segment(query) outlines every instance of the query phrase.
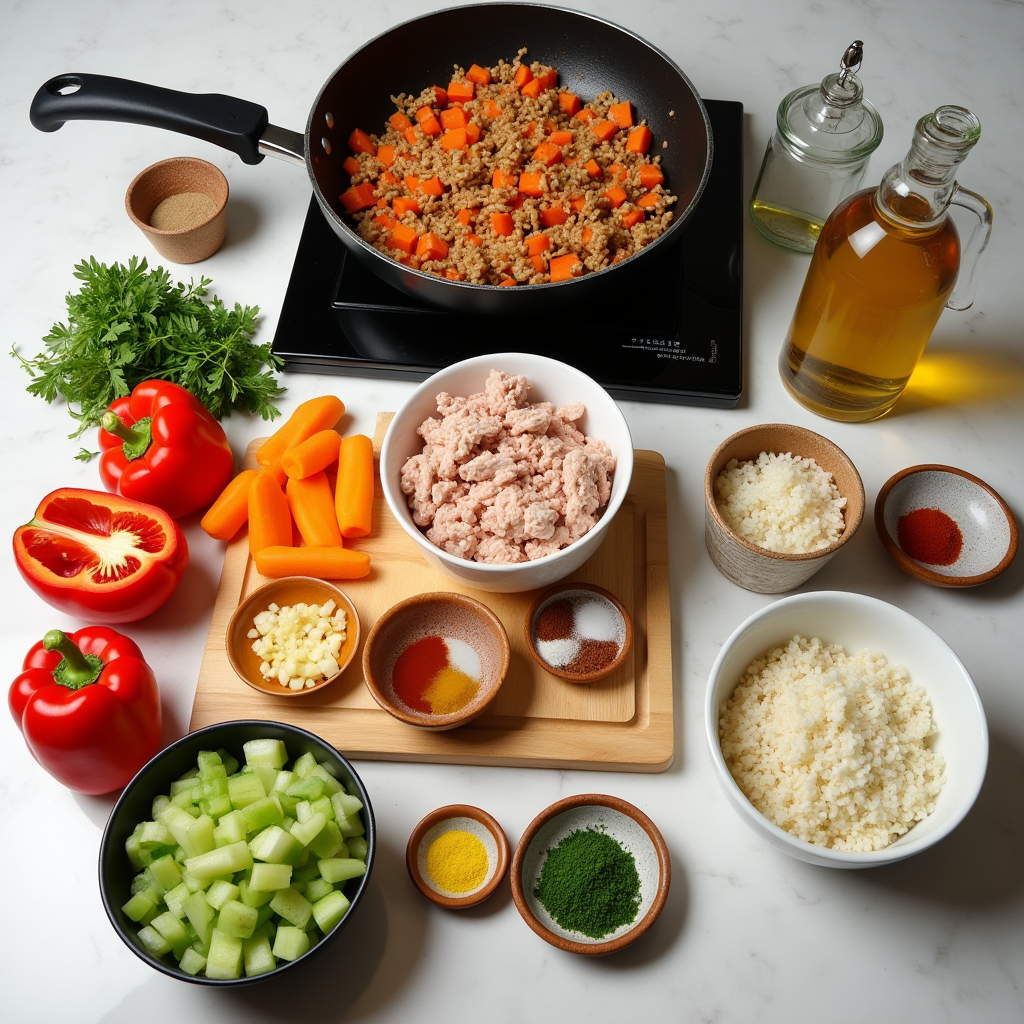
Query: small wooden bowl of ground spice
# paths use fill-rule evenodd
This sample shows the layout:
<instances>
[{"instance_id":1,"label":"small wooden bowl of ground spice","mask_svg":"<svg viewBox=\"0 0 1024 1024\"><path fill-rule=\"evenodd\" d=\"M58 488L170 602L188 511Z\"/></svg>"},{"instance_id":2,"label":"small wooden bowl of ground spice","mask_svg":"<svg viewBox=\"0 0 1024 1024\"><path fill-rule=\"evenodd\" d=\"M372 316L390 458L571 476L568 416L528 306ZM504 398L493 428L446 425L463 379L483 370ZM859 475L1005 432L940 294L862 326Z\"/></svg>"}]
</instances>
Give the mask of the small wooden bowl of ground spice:
<instances>
[{"instance_id":1,"label":"small wooden bowl of ground spice","mask_svg":"<svg viewBox=\"0 0 1024 1024\"><path fill-rule=\"evenodd\" d=\"M998 493L982 480L962 470L942 465L920 465L901 470L884 484L876 499L874 513L876 530L888 554L899 568L912 577L930 585L949 588L971 587L990 581L1004 571L1015 556L1018 544L1018 529L1010 509Z\"/></svg>"},{"instance_id":2,"label":"small wooden bowl of ground spice","mask_svg":"<svg viewBox=\"0 0 1024 1024\"><path fill-rule=\"evenodd\" d=\"M610 675L624 662L632 642L633 630L630 616L620 602L603 587L583 583L558 584L545 591L534 601L526 617L526 638L531 654L546 671L571 682L589 683Z\"/></svg>"},{"instance_id":3,"label":"small wooden bowl of ground spice","mask_svg":"<svg viewBox=\"0 0 1024 1024\"><path fill-rule=\"evenodd\" d=\"M226 223L226 209L229 192L227 180L219 168L205 160L189 157L176 157L157 162L145 169L130 183L124 202L129 217L145 234L161 256L174 263L187 264L198 262L214 254L224 242Z\"/></svg>"},{"instance_id":4,"label":"small wooden bowl of ground spice","mask_svg":"<svg viewBox=\"0 0 1024 1024\"><path fill-rule=\"evenodd\" d=\"M442 592L419 594L393 606L381 616L370 631L363 652L363 671L367 689L381 708L404 723L425 729L444 730L463 725L480 715L495 697L508 669L510 657L509 639L499 618L481 602L458 593Z\"/></svg>"},{"instance_id":5,"label":"small wooden bowl of ground spice","mask_svg":"<svg viewBox=\"0 0 1024 1024\"><path fill-rule=\"evenodd\" d=\"M505 876L509 861L509 848L507 838L499 823L488 813L476 807L458 804L441 807L424 817L414 830L407 845L406 860L411 880L424 896L443 907L459 909L476 905L492 894Z\"/></svg>"},{"instance_id":6,"label":"small wooden bowl of ground spice","mask_svg":"<svg viewBox=\"0 0 1024 1024\"><path fill-rule=\"evenodd\" d=\"M584 793L558 801L535 818L521 838L513 858L511 877L513 900L527 925L547 942L566 951L586 955L602 955L617 951L634 942L649 929L664 908L671 880L671 864L668 850L660 831L642 811L618 797Z\"/></svg>"}]
</instances>

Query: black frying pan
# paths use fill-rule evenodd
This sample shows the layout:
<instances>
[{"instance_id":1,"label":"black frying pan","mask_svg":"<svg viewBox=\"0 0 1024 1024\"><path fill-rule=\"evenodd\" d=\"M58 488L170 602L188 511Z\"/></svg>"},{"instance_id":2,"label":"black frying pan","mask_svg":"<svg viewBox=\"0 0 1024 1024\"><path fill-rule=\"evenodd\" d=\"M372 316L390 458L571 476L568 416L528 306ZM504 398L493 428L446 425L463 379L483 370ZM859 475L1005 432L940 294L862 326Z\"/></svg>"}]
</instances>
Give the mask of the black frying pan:
<instances>
[{"instance_id":1,"label":"black frying pan","mask_svg":"<svg viewBox=\"0 0 1024 1024\"><path fill-rule=\"evenodd\" d=\"M606 294L614 274L626 283L625 271L676 239L697 204L711 168L713 146L709 119L699 96L681 69L657 48L627 30L588 14L534 4L498 3L447 9L408 21L380 35L349 57L329 78L314 102L304 136L270 125L265 107L219 94L189 94L104 76L66 73L47 82L36 92L29 115L35 128L52 133L69 120L109 120L151 125L200 138L235 152L247 163L258 163L266 153L306 165L318 201L331 226L349 251L385 282L410 295L449 310L522 317L555 305ZM606 90L631 101L652 130L669 188L679 197L670 229L630 259L596 273L558 283L509 288L450 281L407 268L369 245L353 230L337 199L349 184L341 165L349 153L346 141L355 127L378 134L394 109L391 94L416 93L429 84L447 84L454 64L492 66L502 59L511 60L524 45L529 61L538 60L557 69L560 82L587 102Z\"/></svg>"}]
</instances>

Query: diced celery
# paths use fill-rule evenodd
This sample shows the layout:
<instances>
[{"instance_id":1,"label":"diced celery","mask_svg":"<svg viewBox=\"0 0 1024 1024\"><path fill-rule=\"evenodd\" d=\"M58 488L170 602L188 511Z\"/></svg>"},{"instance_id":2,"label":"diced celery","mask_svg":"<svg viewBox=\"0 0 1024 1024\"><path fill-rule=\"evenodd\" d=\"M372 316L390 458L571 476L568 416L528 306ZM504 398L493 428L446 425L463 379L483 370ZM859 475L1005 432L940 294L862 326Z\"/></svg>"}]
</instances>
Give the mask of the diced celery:
<instances>
[{"instance_id":1,"label":"diced celery","mask_svg":"<svg viewBox=\"0 0 1024 1024\"><path fill-rule=\"evenodd\" d=\"M182 775L179 777L179 781L193 780L196 779L199 773L197 767L192 767Z\"/></svg>"},{"instance_id":2,"label":"diced celery","mask_svg":"<svg viewBox=\"0 0 1024 1024\"><path fill-rule=\"evenodd\" d=\"M148 869L154 885L159 889L161 895L172 889L182 881L181 872L173 857L169 855L165 855L150 862Z\"/></svg>"},{"instance_id":3,"label":"diced celery","mask_svg":"<svg viewBox=\"0 0 1024 1024\"><path fill-rule=\"evenodd\" d=\"M242 939L227 935L223 932L215 928L212 933L206 968L206 977L219 980L226 979L235 979L241 976L243 960Z\"/></svg>"},{"instance_id":4,"label":"diced celery","mask_svg":"<svg viewBox=\"0 0 1024 1024\"><path fill-rule=\"evenodd\" d=\"M253 863L248 847L244 841L239 841L187 859L185 863L187 869L199 879L212 879L247 868Z\"/></svg>"},{"instance_id":5,"label":"diced celery","mask_svg":"<svg viewBox=\"0 0 1024 1024\"><path fill-rule=\"evenodd\" d=\"M189 920L185 919L182 919L182 924L188 938L190 946L194 943L199 940L199 934Z\"/></svg>"},{"instance_id":6,"label":"diced celery","mask_svg":"<svg viewBox=\"0 0 1024 1024\"><path fill-rule=\"evenodd\" d=\"M240 902L249 907L258 908L271 900L273 892L262 889L254 889L251 880L243 878L238 882ZM283 885L277 888L285 887L289 884L286 880ZM260 865L254 864L253 871ZM261 865L266 867L269 865Z\"/></svg>"},{"instance_id":7,"label":"diced celery","mask_svg":"<svg viewBox=\"0 0 1024 1024\"><path fill-rule=\"evenodd\" d=\"M287 796L287 794L280 791L276 794L282 807L283 811L286 816L296 817L296 813L298 801L297 798Z\"/></svg>"},{"instance_id":8,"label":"diced celery","mask_svg":"<svg viewBox=\"0 0 1024 1024\"><path fill-rule=\"evenodd\" d=\"M229 935L244 939L250 937L255 929L258 914L256 908L248 907L237 900L230 900L221 907L218 919L218 929Z\"/></svg>"},{"instance_id":9,"label":"diced celery","mask_svg":"<svg viewBox=\"0 0 1024 1024\"><path fill-rule=\"evenodd\" d=\"M243 810L236 811L232 810L220 818L214 830L214 839L217 846L222 846L245 840L247 831L245 816Z\"/></svg>"},{"instance_id":10,"label":"diced celery","mask_svg":"<svg viewBox=\"0 0 1024 1024\"><path fill-rule=\"evenodd\" d=\"M171 951L171 946L150 924L140 929L138 933L138 937L147 951L154 957L162 957Z\"/></svg>"},{"instance_id":11,"label":"diced celery","mask_svg":"<svg viewBox=\"0 0 1024 1024\"><path fill-rule=\"evenodd\" d=\"M318 864L314 864L310 866L293 872L293 878L296 882L307 883L315 878L320 878Z\"/></svg>"},{"instance_id":12,"label":"diced celery","mask_svg":"<svg viewBox=\"0 0 1024 1024\"><path fill-rule=\"evenodd\" d=\"M220 756L226 771L229 776L237 772L239 765L239 761L224 748L220 748L217 752Z\"/></svg>"},{"instance_id":13,"label":"diced celery","mask_svg":"<svg viewBox=\"0 0 1024 1024\"><path fill-rule=\"evenodd\" d=\"M176 863L181 867L186 859L187 859L186 852L181 846L174 846L172 849L172 856Z\"/></svg>"},{"instance_id":14,"label":"diced celery","mask_svg":"<svg viewBox=\"0 0 1024 1024\"><path fill-rule=\"evenodd\" d=\"M171 804L161 812L161 823L165 826L179 846L184 850L187 856L191 857L202 851L194 849L188 833L197 820L181 807Z\"/></svg>"},{"instance_id":15,"label":"diced celery","mask_svg":"<svg viewBox=\"0 0 1024 1024\"><path fill-rule=\"evenodd\" d=\"M304 778L312 773L316 766L316 761L314 757L311 753L307 752L298 757L292 767L292 771L301 779Z\"/></svg>"},{"instance_id":16,"label":"diced celery","mask_svg":"<svg viewBox=\"0 0 1024 1024\"><path fill-rule=\"evenodd\" d=\"M176 959L180 957L191 942L182 924L181 920L168 910L154 918L150 925L154 929L163 937L170 946Z\"/></svg>"},{"instance_id":17,"label":"diced celery","mask_svg":"<svg viewBox=\"0 0 1024 1024\"><path fill-rule=\"evenodd\" d=\"M191 948L193 949L205 958L209 955L209 941L203 942L200 938L193 942ZM212 937L212 927L210 930Z\"/></svg>"},{"instance_id":18,"label":"diced celery","mask_svg":"<svg viewBox=\"0 0 1024 1024\"><path fill-rule=\"evenodd\" d=\"M198 974L206 968L207 958L199 953L191 947L186 949L179 963L180 968L186 973L193 977Z\"/></svg>"},{"instance_id":19,"label":"diced celery","mask_svg":"<svg viewBox=\"0 0 1024 1024\"><path fill-rule=\"evenodd\" d=\"M200 751L197 756L197 767L200 778L204 780L216 777L226 777L228 772L224 771L222 759L220 755L213 751Z\"/></svg>"},{"instance_id":20,"label":"diced celery","mask_svg":"<svg viewBox=\"0 0 1024 1024\"><path fill-rule=\"evenodd\" d=\"M228 881L219 878L211 884L205 895L206 901L217 911L226 903L237 898L240 892L239 887Z\"/></svg>"},{"instance_id":21,"label":"diced celery","mask_svg":"<svg viewBox=\"0 0 1024 1024\"><path fill-rule=\"evenodd\" d=\"M170 796L172 800L183 792L191 793L195 783L193 777L188 779L176 780L170 784Z\"/></svg>"},{"instance_id":22,"label":"diced celery","mask_svg":"<svg viewBox=\"0 0 1024 1024\"><path fill-rule=\"evenodd\" d=\"M130 863L134 869L138 870L144 867L144 862L141 853L140 841L141 837L141 828L137 827L125 842L125 849Z\"/></svg>"},{"instance_id":23,"label":"diced celery","mask_svg":"<svg viewBox=\"0 0 1024 1024\"><path fill-rule=\"evenodd\" d=\"M183 881L165 894L164 901L168 910L180 919L185 916L184 905L191 895L187 885Z\"/></svg>"},{"instance_id":24,"label":"diced celery","mask_svg":"<svg viewBox=\"0 0 1024 1024\"><path fill-rule=\"evenodd\" d=\"M343 785L332 775L325 765L321 764L317 764L313 770L312 775L320 778L324 781L326 788L326 794L329 796L339 792L345 792Z\"/></svg>"},{"instance_id":25,"label":"diced celery","mask_svg":"<svg viewBox=\"0 0 1024 1024\"><path fill-rule=\"evenodd\" d=\"M231 812L234 808L230 798L227 794L219 795L203 800L201 805L204 812L208 814L216 821L226 814Z\"/></svg>"},{"instance_id":26,"label":"diced celery","mask_svg":"<svg viewBox=\"0 0 1024 1024\"><path fill-rule=\"evenodd\" d=\"M201 891L192 894L183 905L186 917L196 931L201 942L208 943L212 929L212 923L215 916L215 910L209 903L205 894Z\"/></svg>"},{"instance_id":27,"label":"diced celery","mask_svg":"<svg viewBox=\"0 0 1024 1024\"><path fill-rule=\"evenodd\" d=\"M153 799L151 807L151 817L156 819L161 811L170 803L170 799L168 795L159 795Z\"/></svg>"},{"instance_id":28,"label":"diced celery","mask_svg":"<svg viewBox=\"0 0 1024 1024\"><path fill-rule=\"evenodd\" d=\"M295 817L299 823L303 823L307 821L313 816L314 812L310 801L303 799L297 802Z\"/></svg>"},{"instance_id":29,"label":"diced celery","mask_svg":"<svg viewBox=\"0 0 1024 1024\"><path fill-rule=\"evenodd\" d=\"M252 773L234 775L228 781L228 791L233 809L239 809L266 797L266 792L258 776Z\"/></svg>"},{"instance_id":30,"label":"diced celery","mask_svg":"<svg viewBox=\"0 0 1024 1024\"><path fill-rule=\"evenodd\" d=\"M273 946L273 955L278 958L290 961L295 960L309 949L309 940L305 932L300 928L282 925L277 930Z\"/></svg>"},{"instance_id":31,"label":"diced celery","mask_svg":"<svg viewBox=\"0 0 1024 1024\"><path fill-rule=\"evenodd\" d=\"M344 917L350 906L350 901L339 890L334 890L313 904L312 913L323 934L329 933L340 921Z\"/></svg>"},{"instance_id":32,"label":"diced celery","mask_svg":"<svg viewBox=\"0 0 1024 1024\"><path fill-rule=\"evenodd\" d=\"M265 738L248 741L243 746L243 753L246 765L264 764L269 765L276 769L282 769L288 758L287 751L284 741L277 739Z\"/></svg>"},{"instance_id":33,"label":"diced celery","mask_svg":"<svg viewBox=\"0 0 1024 1024\"><path fill-rule=\"evenodd\" d=\"M254 896L258 893L272 893L277 890L286 888L291 884L292 869L290 865L257 862L253 866L252 875L247 886L249 892ZM258 906L262 904L250 904Z\"/></svg>"},{"instance_id":34,"label":"diced celery","mask_svg":"<svg viewBox=\"0 0 1024 1024\"><path fill-rule=\"evenodd\" d=\"M127 903L123 905L122 910L129 918L137 923L142 922L148 913L155 910L156 904L147 896L142 892L138 892L131 897Z\"/></svg>"},{"instance_id":35,"label":"diced celery","mask_svg":"<svg viewBox=\"0 0 1024 1024\"><path fill-rule=\"evenodd\" d=\"M271 825L261 832L250 841L249 846L252 855L256 860L276 864L284 863L290 860L296 850L301 851L301 847L292 836L277 825Z\"/></svg>"},{"instance_id":36,"label":"diced celery","mask_svg":"<svg viewBox=\"0 0 1024 1024\"><path fill-rule=\"evenodd\" d=\"M316 775L311 774L290 785L286 791L286 795L302 800L310 800L315 799L325 794L327 787L323 780Z\"/></svg>"},{"instance_id":37,"label":"diced celery","mask_svg":"<svg viewBox=\"0 0 1024 1024\"><path fill-rule=\"evenodd\" d=\"M268 929L268 936L272 939L274 927L273 919L276 915L269 903L257 908L257 922L256 926L257 930L266 926Z\"/></svg>"},{"instance_id":38,"label":"diced celery","mask_svg":"<svg viewBox=\"0 0 1024 1024\"><path fill-rule=\"evenodd\" d=\"M274 787L279 770L268 764L258 763L250 766L252 770L260 779L267 794L271 793Z\"/></svg>"},{"instance_id":39,"label":"diced celery","mask_svg":"<svg viewBox=\"0 0 1024 1024\"><path fill-rule=\"evenodd\" d=\"M203 814L194 820L187 833L189 841L193 851L193 856L212 851L216 848L215 835L215 824L213 818L207 814Z\"/></svg>"},{"instance_id":40,"label":"diced celery","mask_svg":"<svg viewBox=\"0 0 1024 1024\"><path fill-rule=\"evenodd\" d=\"M285 793L288 787L297 780L297 776L292 771L286 770L280 770L276 778L273 789L278 793Z\"/></svg>"},{"instance_id":41,"label":"diced celery","mask_svg":"<svg viewBox=\"0 0 1024 1024\"><path fill-rule=\"evenodd\" d=\"M342 820L354 816L364 807L358 797L341 792L332 795L331 800L334 807L337 820Z\"/></svg>"},{"instance_id":42,"label":"diced celery","mask_svg":"<svg viewBox=\"0 0 1024 1024\"><path fill-rule=\"evenodd\" d=\"M317 878L307 882L304 896L315 906L316 902L321 899L334 889L333 884L321 878Z\"/></svg>"},{"instance_id":43,"label":"diced celery","mask_svg":"<svg viewBox=\"0 0 1024 1024\"><path fill-rule=\"evenodd\" d=\"M287 888L278 891L269 905L273 911L293 925L299 928L304 928L312 912L312 906L303 896L292 888Z\"/></svg>"},{"instance_id":44,"label":"diced celery","mask_svg":"<svg viewBox=\"0 0 1024 1024\"><path fill-rule=\"evenodd\" d=\"M343 857L348 855L345 842L335 821L328 820L325 826L321 831L309 844L309 850L319 858Z\"/></svg>"},{"instance_id":45,"label":"diced celery","mask_svg":"<svg viewBox=\"0 0 1024 1024\"><path fill-rule=\"evenodd\" d=\"M354 858L331 858L329 859L322 859L319 863L320 874L323 879L332 883L343 882L351 878L359 877L365 874L366 870L365 862Z\"/></svg>"},{"instance_id":46,"label":"diced celery","mask_svg":"<svg viewBox=\"0 0 1024 1024\"><path fill-rule=\"evenodd\" d=\"M174 806L179 807L194 816L199 813L192 799L192 789L184 789L171 797L170 803Z\"/></svg>"},{"instance_id":47,"label":"diced celery","mask_svg":"<svg viewBox=\"0 0 1024 1024\"><path fill-rule=\"evenodd\" d=\"M200 880L188 870L183 868L182 871L182 880L189 889L192 894L207 887L208 882L204 880Z\"/></svg>"},{"instance_id":48,"label":"diced celery","mask_svg":"<svg viewBox=\"0 0 1024 1024\"><path fill-rule=\"evenodd\" d=\"M139 839L141 849L173 845L175 838L163 823L155 821L142 822L142 829Z\"/></svg>"},{"instance_id":49,"label":"diced celery","mask_svg":"<svg viewBox=\"0 0 1024 1024\"><path fill-rule=\"evenodd\" d=\"M276 961L273 955L269 938L265 930L261 928L249 938L243 941L243 959L245 974L250 977L266 973L276 968Z\"/></svg>"},{"instance_id":50,"label":"diced celery","mask_svg":"<svg viewBox=\"0 0 1024 1024\"><path fill-rule=\"evenodd\" d=\"M281 820L284 816L283 810L276 794L271 795L247 805L242 811L245 821L246 832L253 832L264 828Z\"/></svg>"},{"instance_id":51,"label":"diced celery","mask_svg":"<svg viewBox=\"0 0 1024 1024\"><path fill-rule=\"evenodd\" d=\"M294 868L303 868L310 862L310 852L307 848L296 842L291 855L284 862L289 864Z\"/></svg>"},{"instance_id":52,"label":"diced celery","mask_svg":"<svg viewBox=\"0 0 1024 1024\"><path fill-rule=\"evenodd\" d=\"M291 829L291 835L304 846L308 846L323 829L326 824L326 817L322 814L316 813L304 822L297 822Z\"/></svg>"},{"instance_id":53,"label":"diced celery","mask_svg":"<svg viewBox=\"0 0 1024 1024\"><path fill-rule=\"evenodd\" d=\"M364 835L365 830L361 820L358 814L343 819L339 819L337 823L343 837L347 839L351 837Z\"/></svg>"}]
</instances>

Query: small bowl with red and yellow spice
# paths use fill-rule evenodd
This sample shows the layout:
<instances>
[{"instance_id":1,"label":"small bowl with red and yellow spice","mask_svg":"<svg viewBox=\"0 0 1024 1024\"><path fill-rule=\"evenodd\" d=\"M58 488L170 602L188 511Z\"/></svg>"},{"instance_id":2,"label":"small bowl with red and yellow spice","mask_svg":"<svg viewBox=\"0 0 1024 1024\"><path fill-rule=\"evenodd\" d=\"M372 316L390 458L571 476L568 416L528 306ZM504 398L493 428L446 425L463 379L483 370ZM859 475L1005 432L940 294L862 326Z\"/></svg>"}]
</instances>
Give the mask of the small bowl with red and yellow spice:
<instances>
[{"instance_id":1,"label":"small bowl with red and yellow spice","mask_svg":"<svg viewBox=\"0 0 1024 1024\"><path fill-rule=\"evenodd\" d=\"M369 631L363 653L363 671L367 688L380 707L405 724L442 731L464 725L482 713L498 692L509 666L510 646L502 621L481 602L459 593L441 592L416 595L389 608Z\"/></svg>"},{"instance_id":2,"label":"small bowl with red and yellow spice","mask_svg":"<svg viewBox=\"0 0 1024 1024\"><path fill-rule=\"evenodd\" d=\"M483 901L495 891L507 872L509 861L509 847L506 835L495 818L482 809L469 805L456 804L438 808L424 817L411 833L405 857L411 881L424 896L441 906L451 909L467 908Z\"/></svg>"},{"instance_id":3,"label":"small bowl with red and yellow spice","mask_svg":"<svg viewBox=\"0 0 1024 1024\"><path fill-rule=\"evenodd\" d=\"M525 620L526 639L531 654L546 671L570 682L587 683L605 678L624 663L632 642L633 629L630 615L614 595L598 585L571 582L554 586L540 594L530 607Z\"/></svg>"},{"instance_id":4,"label":"small bowl with red and yellow spice","mask_svg":"<svg viewBox=\"0 0 1024 1024\"><path fill-rule=\"evenodd\" d=\"M876 530L889 556L901 570L923 583L948 588L972 587L989 581L1003 572L1014 558L1018 544L1018 529L1011 511L999 494L984 481L962 470L942 465L929 464L910 467L895 474L883 485L876 499L874 513Z\"/></svg>"},{"instance_id":5,"label":"small bowl with red and yellow spice","mask_svg":"<svg viewBox=\"0 0 1024 1024\"><path fill-rule=\"evenodd\" d=\"M360 623L356 609L345 593L327 581L311 577L292 576L270 581L245 597L231 616L225 634L226 653L233 670L249 686L271 696L296 697L318 692L339 677L354 659L360 639Z\"/></svg>"}]
</instances>

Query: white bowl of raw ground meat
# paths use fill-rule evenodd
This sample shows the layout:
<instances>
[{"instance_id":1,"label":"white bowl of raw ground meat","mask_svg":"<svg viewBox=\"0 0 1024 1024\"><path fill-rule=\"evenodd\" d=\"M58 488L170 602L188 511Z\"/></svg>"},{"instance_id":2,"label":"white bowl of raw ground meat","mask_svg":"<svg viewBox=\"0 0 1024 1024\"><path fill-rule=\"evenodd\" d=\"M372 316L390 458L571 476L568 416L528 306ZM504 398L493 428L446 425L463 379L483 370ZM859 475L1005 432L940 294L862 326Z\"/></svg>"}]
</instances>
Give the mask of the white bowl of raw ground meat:
<instances>
[{"instance_id":1,"label":"white bowl of raw ground meat","mask_svg":"<svg viewBox=\"0 0 1024 1024\"><path fill-rule=\"evenodd\" d=\"M633 469L633 449L628 427L614 400L597 382L571 366L543 356L521 353L501 353L468 359L440 370L417 388L391 421L383 445L380 463L382 485L389 508L429 561L470 587L492 592L520 592L547 586L571 574L597 550L626 495ZM452 396L439 410L438 395ZM526 391L520 378L530 381Z\"/></svg>"}]
</instances>

